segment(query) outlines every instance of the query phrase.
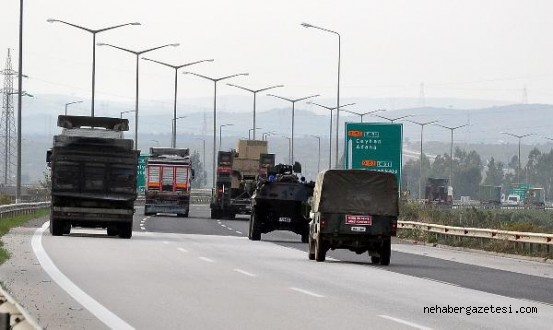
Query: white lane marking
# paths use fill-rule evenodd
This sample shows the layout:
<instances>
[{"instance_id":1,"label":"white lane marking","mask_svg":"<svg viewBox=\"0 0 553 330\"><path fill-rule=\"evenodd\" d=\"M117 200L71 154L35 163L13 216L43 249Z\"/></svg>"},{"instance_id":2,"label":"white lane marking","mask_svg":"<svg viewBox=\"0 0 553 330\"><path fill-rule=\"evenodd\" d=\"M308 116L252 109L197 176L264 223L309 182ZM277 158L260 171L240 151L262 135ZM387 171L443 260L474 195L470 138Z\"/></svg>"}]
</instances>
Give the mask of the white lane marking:
<instances>
[{"instance_id":1,"label":"white lane marking","mask_svg":"<svg viewBox=\"0 0 553 330\"><path fill-rule=\"evenodd\" d=\"M221 226L226 228L227 226L223 224L221 224Z\"/></svg>"},{"instance_id":2,"label":"white lane marking","mask_svg":"<svg viewBox=\"0 0 553 330\"><path fill-rule=\"evenodd\" d=\"M233 229L229 227L227 227L228 230L233 231Z\"/></svg>"},{"instance_id":3,"label":"white lane marking","mask_svg":"<svg viewBox=\"0 0 553 330\"><path fill-rule=\"evenodd\" d=\"M211 263L215 262L215 261L209 258L205 257L199 257L199 259L200 259L207 262L211 262Z\"/></svg>"},{"instance_id":4,"label":"white lane marking","mask_svg":"<svg viewBox=\"0 0 553 330\"><path fill-rule=\"evenodd\" d=\"M164 241L161 243L168 245L171 243L168 241Z\"/></svg>"},{"instance_id":5,"label":"white lane marking","mask_svg":"<svg viewBox=\"0 0 553 330\"><path fill-rule=\"evenodd\" d=\"M221 220L217 220L217 223L220 224L221 224Z\"/></svg>"},{"instance_id":6,"label":"white lane marking","mask_svg":"<svg viewBox=\"0 0 553 330\"><path fill-rule=\"evenodd\" d=\"M141 225L140 228L142 230L146 230L144 226Z\"/></svg>"},{"instance_id":7,"label":"white lane marking","mask_svg":"<svg viewBox=\"0 0 553 330\"><path fill-rule=\"evenodd\" d=\"M417 329L424 330L431 330L432 328L427 327L411 322L397 318L386 315L378 315L379 317L400 323Z\"/></svg>"},{"instance_id":8,"label":"white lane marking","mask_svg":"<svg viewBox=\"0 0 553 330\"><path fill-rule=\"evenodd\" d=\"M257 275L254 274L240 269L233 269L233 271L240 273L244 275L252 277L256 277Z\"/></svg>"},{"instance_id":9,"label":"white lane marking","mask_svg":"<svg viewBox=\"0 0 553 330\"><path fill-rule=\"evenodd\" d=\"M55 282L66 292L85 308L94 315L109 328L116 329L134 329L134 328L109 310L84 292L57 268L44 249L42 245L42 236L44 232L49 226L49 221L46 221L43 226L35 231L31 242L33 251L42 267L52 279Z\"/></svg>"},{"instance_id":10,"label":"white lane marking","mask_svg":"<svg viewBox=\"0 0 553 330\"><path fill-rule=\"evenodd\" d=\"M178 250L184 253L187 253L189 251L183 248L178 248Z\"/></svg>"},{"instance_id":11,"label":"white lane marking","mask_svg":"<svg viewBox=\"0 0 553 330\"><path fill-rule=\"evenodd\" d=\"M319 294L302 289L293 287L290 287L290 289L304 294L319 298L324 298L324 296Z\"/></svg>"},{"instance_id":12,"label":"white lane marking","mask_svg":"<svg viewBox=\"0 0 553 330\"><path fill-rule=\"evenodd\" d=\"M234 231L238 234L243 234L243 233L239 231Z\"/></svg>"}]
</instances>

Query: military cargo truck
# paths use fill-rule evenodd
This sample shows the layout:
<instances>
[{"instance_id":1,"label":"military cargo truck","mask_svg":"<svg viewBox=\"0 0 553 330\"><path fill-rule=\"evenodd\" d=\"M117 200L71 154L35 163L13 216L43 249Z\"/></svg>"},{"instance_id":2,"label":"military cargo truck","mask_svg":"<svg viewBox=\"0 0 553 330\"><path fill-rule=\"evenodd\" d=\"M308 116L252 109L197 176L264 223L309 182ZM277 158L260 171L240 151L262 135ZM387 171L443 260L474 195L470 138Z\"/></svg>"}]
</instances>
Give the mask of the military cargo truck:
<instances>
[{"instance_id":1,"label":"military cargo truck","mask_svg":"<svg viewBox=\"0 0 553 330\"><path fill-rule=\"evenodd\" d=\"M275 155L267 153L267 141L249 140L239 140L238 145L236 150L226 151L219 151L218 155L217 178L210 205L211 211L211 218L225 218L234 219L237 214L251 214L251 199L258 177L266 177L268 168L274 166Z\"/></svg>"},{"instance_id":2,"label":"military cargo truck","mask_svg":"<svg viewBox=\"0 0 553 330\"><path fill-rule=\"evenodd\" d=\"M484 185L480 185L479 190L479 200L482 206L486 208L497 208L501 207L501 193L502 187L500 186Z\"/></svg>"},{"instance_id":3,"label":"military cargo truck","mask_svg":"<svg viewBox=\"0 0 553 330\"><path fill-rule=\"evenodd\" d=\"M109 236L118 235L122 238L131 238L134 209L134 202L137 197L137 168L139 151L133 149L133 140L123 138L123 131L128 131L128 120L117 118L59 115L58 126L63 128L61 134L54 136L52 149L47 152L47 162L51 170L52 185L51 192L50 232L55 236L69 234L73 226L85 227L106 228Z\"/></svg>"}]
</instances>

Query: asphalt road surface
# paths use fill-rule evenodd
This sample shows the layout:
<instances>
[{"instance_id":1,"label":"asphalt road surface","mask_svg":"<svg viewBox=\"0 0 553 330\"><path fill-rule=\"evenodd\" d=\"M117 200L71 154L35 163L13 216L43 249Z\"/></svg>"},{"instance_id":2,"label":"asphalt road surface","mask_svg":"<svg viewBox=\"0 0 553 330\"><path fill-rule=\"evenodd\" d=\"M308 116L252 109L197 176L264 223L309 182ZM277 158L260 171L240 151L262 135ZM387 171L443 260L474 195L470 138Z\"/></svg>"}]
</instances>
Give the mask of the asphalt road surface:
<instances>
[{"instance_id":1,"label":"asphalt road surface","mask_svg":"<svg viewBox=\"0 0 553 330\"><path fill-rule=\"evenodd\" d=\"M25 244L31 244L36 265L51 282L42 294L57 290L55 301L63 301L62 294L70 298L70 303L59 304L57 314L33 310L28 297L20 298L31 314L37 312L39 324L52 328L223 329L419 329L516 328L550 329L553 319L553 265L476 253L414 245L403 242L394 242L391 266L373 266L367 254L360 255L344 250L329 251L327 262L321 263L307 260L307 244L300 243L300 236L290 232L275 232L263 235L260 242L247 240L247 217L240 217L236 220L211 220L207 205L193 205L189 219L163 215L143 217L141 208L137 209L133 238L129 240L107 237L104 230L74 229L70 236L54 237L49 234L46 224L35 231L19 249L24 249ZM66 311L69 304L79 313L69 313L71 323L49 319Z\"/></svg>"}]
</instances>

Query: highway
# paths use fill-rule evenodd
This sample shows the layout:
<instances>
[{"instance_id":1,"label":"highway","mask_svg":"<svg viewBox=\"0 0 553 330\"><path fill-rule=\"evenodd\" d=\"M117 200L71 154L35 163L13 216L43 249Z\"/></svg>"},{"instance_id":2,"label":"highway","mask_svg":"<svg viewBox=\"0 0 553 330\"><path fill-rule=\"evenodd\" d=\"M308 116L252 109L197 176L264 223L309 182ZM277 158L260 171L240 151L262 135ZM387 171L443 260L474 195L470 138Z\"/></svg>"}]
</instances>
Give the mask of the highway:
<instances>
[{"instance_id":1,"label":"highway","mask_svg":"<svg viewBox=\"0 0 553 330\"><path fill-rule=\"evenodd\" d=\"M107 237L104 230L74 229L70 236L53 237L41 223L8 235L6 244L15 255L11 261L0 267L0 274L10 290L39 322L49 329L101 329L105 328L170 329L361 329L522 328L549 329L553 323L553 265L474 253L394 242L391 266L373 266L367 256L341 250L329 251L327 262L319 263L307 259L306 244L300 243L300 236L289 232L275 232L264 235L259 243L247 240L247 217L240 217L236 220L210 220L208 205L193 205L189 219L164 216L143 217L141 207L137 208L133 237L129 240ZM457 307L458 313L425 313L423 308L437 307ZM491 306L507 313L491 313ZM534 307L536 313L521 313Z\"/></svg>"}]
</instances>

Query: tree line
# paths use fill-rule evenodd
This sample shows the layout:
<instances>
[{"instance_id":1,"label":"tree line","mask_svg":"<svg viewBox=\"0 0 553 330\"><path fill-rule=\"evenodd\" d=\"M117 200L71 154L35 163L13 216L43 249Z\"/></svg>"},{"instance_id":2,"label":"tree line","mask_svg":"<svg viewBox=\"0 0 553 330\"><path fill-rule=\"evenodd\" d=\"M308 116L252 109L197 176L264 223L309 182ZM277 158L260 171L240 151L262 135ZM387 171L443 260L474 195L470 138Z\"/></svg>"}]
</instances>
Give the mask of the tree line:
<instances>
[{"instance_id":1,"label":"tree line","mask_svg":"<svg viewBox=\"0 0 553 330\"><path fill-rule=\"evenodd\" d=\"M449 178L451 168L454 198L458 199L462 196L469 196L473 199L477 199L480 185L487 185L502 186L502 192L508 194L512 187L521 184L529 184L533 187L543 187L548 200L553 199L552 183L553 167L553 149L546 154L535 148L531 150L525 163L521 158L520 169L518 156L514 155L508 163L497 161L492 157L485 163L477 152L473 150L468 152L456 146L453 156L452 167L450 164L451 158L448 154L438 155L432 163L426 155L422 154L422 173L421 169L421 159L407 161L404 165L402 171L402 190L408 192L411 198L424 198L424 187L427 178ZM419 182L422 174L422 197L418 196Z\"/></svg>"}]
</instances>

